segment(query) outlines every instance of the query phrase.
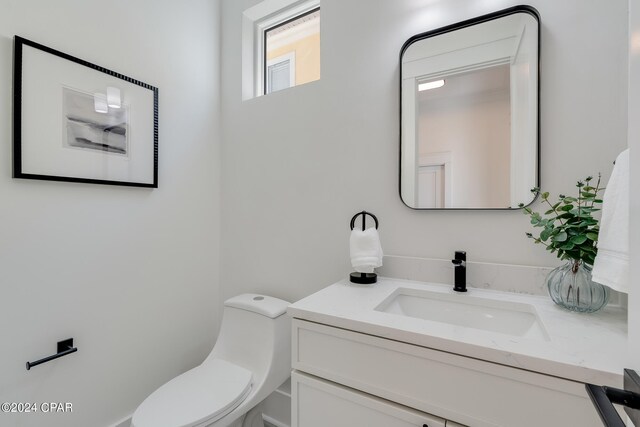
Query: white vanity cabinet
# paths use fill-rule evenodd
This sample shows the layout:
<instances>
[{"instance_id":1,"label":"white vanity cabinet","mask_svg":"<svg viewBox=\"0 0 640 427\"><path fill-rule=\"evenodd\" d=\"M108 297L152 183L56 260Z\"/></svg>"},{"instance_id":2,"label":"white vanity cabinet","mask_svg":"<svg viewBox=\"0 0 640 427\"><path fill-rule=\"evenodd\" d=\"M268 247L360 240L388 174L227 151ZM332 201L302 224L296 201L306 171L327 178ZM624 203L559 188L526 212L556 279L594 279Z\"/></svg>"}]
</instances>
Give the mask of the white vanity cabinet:
<instances>
[{"instance_id":1,"label":"white vanity cabinet","mask_svg":"<svg viewBox=\"0 0 640 427\"><path fill-rule=\"evenodd\" d=\"M295 396L292 417L292 427L352 427L356 426L377 427L445 427L446 423L443 419L416 411L346 387L295 371L292 375L292 396Z\"/></svg>"},{"instance_id":2,"label":"white vanity cabinet","mask_svg":"<svg viewBox=\"0 0 640 427\"><path fill-rule=\"evenodd\" d=\"M294 371L292 377L292 427L365 427L456 426L465 425L475 427L517 427L564 426L601 427L600 422L587 396L582 383L488 362L398 341L294 318L293 324L292 361Z\"/></svg>"}]
</instances>

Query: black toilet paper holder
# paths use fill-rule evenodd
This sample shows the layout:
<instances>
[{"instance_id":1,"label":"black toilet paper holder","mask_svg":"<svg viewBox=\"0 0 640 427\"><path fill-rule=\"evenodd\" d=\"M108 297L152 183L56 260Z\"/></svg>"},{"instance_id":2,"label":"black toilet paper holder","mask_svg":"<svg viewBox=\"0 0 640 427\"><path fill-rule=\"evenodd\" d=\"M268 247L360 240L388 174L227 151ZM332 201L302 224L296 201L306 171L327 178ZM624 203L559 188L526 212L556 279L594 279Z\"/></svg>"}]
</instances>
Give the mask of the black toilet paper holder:
<instances>
[{"instance_id":1,"label":"black toilet paper holder","mask_svg":"<svg viewBox=\"0 0 640 427\"><path fill-rule=\"evenodd\" d=\"M364 273L354 272L350 274L350 282L358 284L372 284L377 282L377 273ZM373 214L369 212L363 210L353 216L350 222L350 228L352 231L355 227L355 223L358 217L362 215L362 230L364 231L366 228L366 217L367 215L373 218L375 224L375 228L378 229L379 223L377 217Z\"/></svg>"},{"instance_id":2,"label":"black toilet paper holder","mask_svg":"<svg viewBox=\"0 0 640 427\"><path fill-rule=\"evenodd\" d=\"M32 362L26 361L26 369L29 370L33 367L56 359L78 351L77 347L74 347L73 342L73 337L65 340L57 342L57 353Z\"/></svg>"}]
</instances>

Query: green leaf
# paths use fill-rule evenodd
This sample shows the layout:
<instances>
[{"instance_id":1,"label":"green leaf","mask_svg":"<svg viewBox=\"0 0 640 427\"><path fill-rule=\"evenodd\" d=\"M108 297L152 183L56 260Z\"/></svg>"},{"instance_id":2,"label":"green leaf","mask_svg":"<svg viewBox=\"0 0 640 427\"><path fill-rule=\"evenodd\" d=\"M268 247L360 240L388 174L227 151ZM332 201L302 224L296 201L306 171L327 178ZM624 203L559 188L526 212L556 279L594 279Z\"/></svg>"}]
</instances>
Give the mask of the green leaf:
<instances>
[{"instance_id":1,"label":"green leaf","mask_svg":"<svg viewBox=\"0 0 640 427\"><path fill-rule=\"evenodd\" d=\"M570 242L576 245L580 245L584 243L588 240L587 236L583 235L574 235L570 240Z\"/></svg>"},{"instance_id":2,"label":"green leaf","mask_svg":"<svg viewBox=\"0 0 640 427\"><path fill-rule=\"evenodd\" d=\"M586 236L587 238L593 241L597 241L598 239L598 235L597 233L589 232L591 233L587 233Z\"/></svg>"},{"instance_id":3,"label":"green leaf","mask_svg":"<svg viewBox=\"0 0 640 427\"><path fill-rule=\"evenodd\" d=\"M566 232L561 232L559 233L553 237L553 241L556 242L564 242L567 240L568 236Z\"/></svg>"},{"instance_id":4,"label":"green leaf","mask_svg":"<svg viewBox=\"0 0 640 427\"><path fill-rule=\"evenodd\" d=\"M531 224L535 227L542 227L545 225L541 224L541 220L536 218L532 218L531 220Z\"/></svg>"},{"instance_id":5,"label":"green leaf","mask_svg":"<svg viewBox=\"0 0 640 427\"><path fill-rule=\"evenodd\" d=\"M564 251L569 251L573 250L575 246L573 243L569 242L566 243L558 248Z\"/></svg>"},{"instance_id":6,"label":"green leaf","mask_svg":"<svg viewBox=\"0 0 640 427\"><path fill-rule=\"evenodd\" d=\"M564 228L566 229L570 229L581 228L582 226L578 223L575 222L577 221L573 221L566 224L565 224Z\"/></svg>"},{"instance_id":7,"label":"green leaf","mask_svg":"<svg viewBox=\"0 0 640 427\"><path fill-rule=\"evenodd\" d=\"M545 228L540 234L540 238L541 240L546 242L549 238L551 235L551 231L553 230L549 228Z\"/></svg>"},{"instance_id":8,"label":"green leaf","mask_svg":"<svg viewBox=\"0 0 640 427\"><path fill-rule=\"evenodd\" d=\"M563 206L559 209L562 211L570 211L574 209L574 205L572 204L568 204Z\"/></svg>"},{"instance_id":9,"label":"green leaf","mask_svg":"<svg viewBox=\"0 0 640 427\"><path fill-rule=\"evenodd\" d=\"M579 259L580 257L580 251L578 250L569 250L565 252L569 259Z\"/></svg>"}]
</instances>

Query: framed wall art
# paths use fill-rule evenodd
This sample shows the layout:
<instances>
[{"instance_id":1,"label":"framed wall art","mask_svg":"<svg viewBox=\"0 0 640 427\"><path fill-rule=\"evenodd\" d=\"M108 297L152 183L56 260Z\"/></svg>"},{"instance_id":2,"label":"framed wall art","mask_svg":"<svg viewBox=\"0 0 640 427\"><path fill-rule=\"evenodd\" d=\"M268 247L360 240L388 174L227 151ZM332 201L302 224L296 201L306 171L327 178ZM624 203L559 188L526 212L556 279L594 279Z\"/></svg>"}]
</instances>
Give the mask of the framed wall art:
<instances>
[{"instance_id":1,"label":"framed wall art","mask_svg":"<svg viewBox=\"0 0 640 427\"><path fill-rule=\"evenodd\" d=\"M15 35L14 42L14 135L13 172L15 178L89 183L157 188L158 184L158 88Z\"/></svg>"}]
</instances>

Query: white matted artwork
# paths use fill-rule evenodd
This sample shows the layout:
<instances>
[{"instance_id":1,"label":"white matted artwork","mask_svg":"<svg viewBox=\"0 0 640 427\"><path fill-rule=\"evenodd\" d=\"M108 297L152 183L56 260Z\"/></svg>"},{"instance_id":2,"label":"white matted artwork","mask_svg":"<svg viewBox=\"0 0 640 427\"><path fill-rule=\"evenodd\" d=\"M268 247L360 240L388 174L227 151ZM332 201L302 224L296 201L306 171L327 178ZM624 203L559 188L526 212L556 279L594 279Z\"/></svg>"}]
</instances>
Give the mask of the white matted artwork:
<instances>
[{"instance_id":1,"label":"white matted artwork","mask_svg":"<svg viewBox=\"0 0 640 427\"><path fill-rule=\"evenodd\" d=\"M122 104L117 108L106 108L97 112L95 106L95 95L89 94L63 86L63 119L63 135L62 142L65 147L89 150L95 150L109 154L128 156L128 151L129 122L128 105Z\"/></svg>"},{"instance_id":2,"label":"white matted artwork","mask_svg":"<svg viewBox=\"0 0 640 427\"><path fill-rule=\"evenodd\" d=\"M15 40L14 119L14 177L20 178L78 182L158 188L158 89L145 83L16 36Z\"/></svg>"}]
</instances>

